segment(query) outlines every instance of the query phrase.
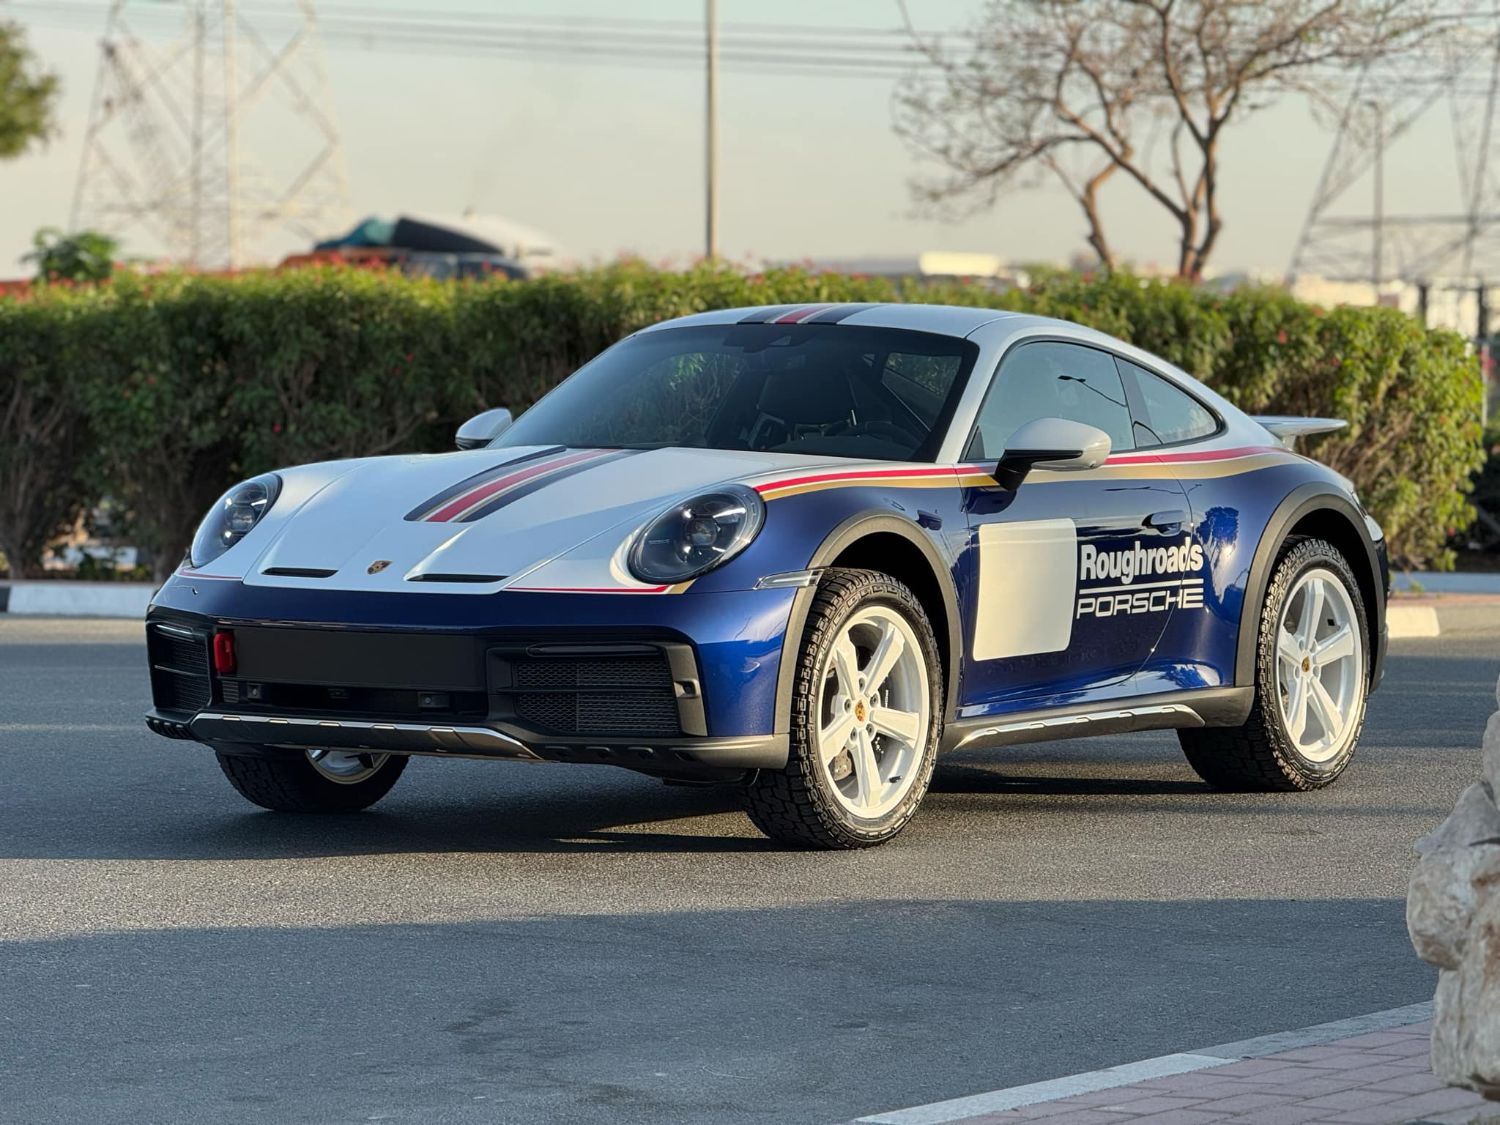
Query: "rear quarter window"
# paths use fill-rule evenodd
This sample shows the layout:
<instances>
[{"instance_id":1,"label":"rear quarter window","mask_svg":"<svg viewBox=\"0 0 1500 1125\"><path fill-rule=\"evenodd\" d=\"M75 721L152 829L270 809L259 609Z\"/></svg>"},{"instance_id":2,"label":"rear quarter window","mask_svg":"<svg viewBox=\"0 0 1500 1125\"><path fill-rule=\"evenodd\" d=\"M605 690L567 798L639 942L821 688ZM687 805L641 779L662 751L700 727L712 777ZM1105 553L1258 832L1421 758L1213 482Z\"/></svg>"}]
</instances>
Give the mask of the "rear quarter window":
<instances>
[{"instance_id":1,"label":"rear quarter window","mask_svg":"<svg viewBox=\"0 0 1500 1125\"><path fill-rule=\"evenodd\" d=\"M1199 401L1164 378L1129 361L1115 357L1125 379L1134 382L1136 392L1132 413L1136 444L1141 447L1178 444L1206 438L1218 432L1220 425L1218 418Z\"/></svg>"}]
</instances>

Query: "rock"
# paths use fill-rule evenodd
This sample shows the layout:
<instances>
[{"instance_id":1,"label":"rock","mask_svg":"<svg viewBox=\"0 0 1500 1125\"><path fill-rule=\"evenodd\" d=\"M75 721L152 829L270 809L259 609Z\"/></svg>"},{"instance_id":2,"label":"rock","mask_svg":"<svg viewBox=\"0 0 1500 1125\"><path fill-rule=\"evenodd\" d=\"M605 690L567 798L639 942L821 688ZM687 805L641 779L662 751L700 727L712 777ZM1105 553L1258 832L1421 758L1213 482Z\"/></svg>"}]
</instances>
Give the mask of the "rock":
<instances>
[{"instance_id":1,"label":"rock","mask_svg":"<svg viewBox=\"0 0 1500 1125\"><path fill-rule=\"evenodd\" d=\"M1420 856L1435 851L1460 849L1484 842L1500 843L1500 809L1496 806L1494 792L1486 782L1478 782L1464 790L1451 813L1438 828L1417 842L1415 849Z\"/></svg>"},{"instance_id":2,"label":"rock","mask_svg":"<svg viewBox=\"0 0 1500 1125\"><path fill-rule=\"evenodd\" d=\"M1495 712L1488 721L1483 741L1482 764L1483 776L1490 786L1492 793L1500 793L1500 712Z\"/></svg>"},{"instance_id":3,"label":"rock","mask_svg":"<svg viewBox=\"0 0 1500 1125\"><path fill-rule=\"evenodd\" d=\"M1466 940L1476 909L1477 891L1500 879L1500 844L1485 844L1480 846L1429 851L1422 856L1410 879L1406 915L1408 930L1414 948L1421 959L1446 970L1457 970L1464 955Z\"/></svg>"},{"instance_id":4,"label":"rock","mask_svg":"<svg viewBox=\"0 0 1500 1125\"><path fill-rule=\"evenodd\" d=\"M1466 789L1442 825L1416 843L1419 860L1408 886L1407 921L1412 944L1422 959L1439 967L1431 1042L1431 1060L1434 1074L1447 1085L1468 1087L1500 1103L1500 812L1495 799L1500 790L1500 714L1496 712L1486 725L1481 758L1482 780Z\"/></svg>"},{"instance_id":5,"label":"rock","mask_svg":"<svg viewBox=\"0 0 1500 1125\"><path fill-rule=\"evenodd\" d=\"M1459 1006L1460 983L1458 971L1440 970L1434 1000L1434 1008L1431 1038L1431 1065L1434 1076L1446 1085L1463 1087L1467 1074L1460 1043L1461 1010Z\"/></svg>"},{"instance_id":6,"label":"rock","mask_svg":"<svg viewBox=\"0 0 1500 1125\"><path fill-rule=\"evenodd\" d=\"M1441 972L1435 1004L1432 1050L1433 1072L1447 1084L1466 1086L1493 1100L1500 1100L1500 894L1500 875L1487 889L1483 887L1459 970Z\"/></svg>"}]
</instances>

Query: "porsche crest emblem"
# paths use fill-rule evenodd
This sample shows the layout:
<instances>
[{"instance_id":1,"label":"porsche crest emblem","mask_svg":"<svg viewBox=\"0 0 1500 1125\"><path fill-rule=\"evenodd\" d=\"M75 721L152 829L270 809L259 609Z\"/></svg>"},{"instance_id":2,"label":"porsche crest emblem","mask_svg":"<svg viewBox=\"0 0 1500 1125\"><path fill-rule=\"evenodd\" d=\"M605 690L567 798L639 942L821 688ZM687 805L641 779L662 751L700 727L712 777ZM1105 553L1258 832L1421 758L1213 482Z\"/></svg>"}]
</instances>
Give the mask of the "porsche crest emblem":
<instances>
[{"instance_id":1,"label":"porsche crest emblem","mask_svg":"<svg viewBox=\"0 0 1500 1125\"><path fill-rule=\"evenodd\" d=\"M387 568L390 564L390 560L376 560L369 565L367 569L367 573L372 575L380 572Z\"/></svg>"}]
</instances>

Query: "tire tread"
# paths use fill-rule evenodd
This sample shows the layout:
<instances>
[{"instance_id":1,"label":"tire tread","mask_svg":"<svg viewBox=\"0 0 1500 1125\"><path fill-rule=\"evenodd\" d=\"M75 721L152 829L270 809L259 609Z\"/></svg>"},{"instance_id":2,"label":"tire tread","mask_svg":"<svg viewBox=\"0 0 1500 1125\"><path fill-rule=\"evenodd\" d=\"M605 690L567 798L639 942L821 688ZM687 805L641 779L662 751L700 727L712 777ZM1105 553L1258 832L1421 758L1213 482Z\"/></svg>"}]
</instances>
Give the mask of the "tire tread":
<instances>
[{"instance_id":1,"label":"tire tread","mask_svg":"<svg viewBox=\"0 0 1500 1125\"><path fill-rule=\"evenodd\" d=\"M792 746L787 765L783 770L761 770L745 791L744 807L752 822L771 839L806 847L826 849L848 849L874 846L892 837L912 816L930 777L935 749L922 759L928 776L917 780L894 825L865 833L845 823L819 785L815 764L798 752L798 730L816 729L821 701L821 655L853 608L870 598L883 596L900 604L924 642L929 656L929 687L933 718L929 737L934 743L940 730L944 698L941 668L932 656L936 651L936 640L924 610L910 590L896 579L877 571L838 568L824 572L810 608L794 681L791 708Z\"/></svg>"},{"instance_id":2,"label":"tire tread","mask_svg":"<svg viewBox=\"0 0 1500 1125\"><path fill-rule=\"evenodd\" d=\"M1261 608L1257 629L1255 695L1247 721L1236 727L1180 729L1179 742L1191 767L1209 786L1226 791L1308 791L1329 785L1339 776L1354 751L1365 716L1363 698L1353 735L1343 754L1327 769L1312 771L1302 764L1283 732L1276 704L1276 635L1282 606L1298 576L1317 562L1338 572L1350 594L1367 655L1369 647L1365 610L1357 582L1339 550L1325 541L1313 538L1292 538L1283 547Z\"/></svg>"}]
</instances>

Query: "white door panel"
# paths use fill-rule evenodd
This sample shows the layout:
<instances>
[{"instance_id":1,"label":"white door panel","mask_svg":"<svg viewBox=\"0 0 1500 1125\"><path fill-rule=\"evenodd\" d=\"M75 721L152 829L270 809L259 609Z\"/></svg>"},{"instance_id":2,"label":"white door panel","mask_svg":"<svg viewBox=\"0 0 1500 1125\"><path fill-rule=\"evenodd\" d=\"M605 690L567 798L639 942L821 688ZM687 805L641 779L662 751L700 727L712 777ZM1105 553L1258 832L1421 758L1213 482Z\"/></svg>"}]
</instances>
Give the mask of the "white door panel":
<instances>
[{"instance_id":1,"label":"white door panel","mask_svg":"<svg viewBox=\"0 0 1500 1125\"><path fill-rule=\"evenodd\" d=\"M1077 581L1077 531L1071 518L1030 521L985 523L978 527L980 562L978 609L973 638L973 660L989 660L1065 651L1071 642L1074 598Z\"/></svg>"}]
</instances>

